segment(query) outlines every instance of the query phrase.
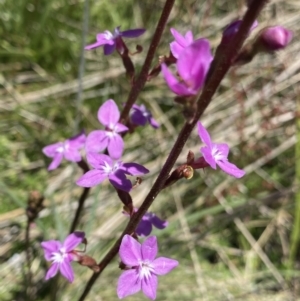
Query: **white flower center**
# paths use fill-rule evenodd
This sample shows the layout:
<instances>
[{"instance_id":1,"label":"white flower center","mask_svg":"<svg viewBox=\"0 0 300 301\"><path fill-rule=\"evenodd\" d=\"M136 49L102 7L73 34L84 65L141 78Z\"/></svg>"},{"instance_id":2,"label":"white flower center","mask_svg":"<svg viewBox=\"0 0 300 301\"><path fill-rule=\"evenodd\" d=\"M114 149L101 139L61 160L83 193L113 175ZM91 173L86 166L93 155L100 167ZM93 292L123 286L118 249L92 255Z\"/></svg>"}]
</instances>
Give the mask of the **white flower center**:
<instances>
[{"instance_id":1,"label":"white flower center","mask_svg":"<svg viewBox=\"0 0 300 301\"><path fill-rule=\"evenodd\" d=\"M69 148L69 143L66 141L65 141L62 146L58 147L56 150L56 152L61 153L62 153L66 152Z\"/></svg>"},{"instance_id":2,"label":"white flower center","mask_svg":"<svg viewBox=\"0 0 300 301\"><path fill-rule=\"evenodd\" d=\"M141 279L145 279L143 278L149 279L154 271L154 269L150 261L141 261L139 264L138 271L140 280Z\"/></svg>"},{"instance_id":3,"label":"white flower center","mask_svg":"<svg viewBox=\"0 0 300 301\"><path fill-rule=\"evenodd\" d=\"M212 155L216 161L218 161L227 160L227 159L221 151L214 145L213 144L212 151Z\"/></svg>"},{"instance_id":4,"label":"white flower center","mask_svg":"<svg viewBox=\"0 0 300 301\"><path fill-rule=\"evenodd\" d=\"M60 248L58 252L54 252L51 257L51 260L55 263L62 263L68 255L65 249L66 248Z\"/></svg>"},{"instance_id":5,"label":"white flower center","mask_svg":"<svg viewBox=\"0 0 300 301\"><path fill-rule=\"evenodd\" d=\"M114 39L114 35L109 31L108 30L104 31L104 33L106 40L113 40Z\"/></svg>"}]
</instances>

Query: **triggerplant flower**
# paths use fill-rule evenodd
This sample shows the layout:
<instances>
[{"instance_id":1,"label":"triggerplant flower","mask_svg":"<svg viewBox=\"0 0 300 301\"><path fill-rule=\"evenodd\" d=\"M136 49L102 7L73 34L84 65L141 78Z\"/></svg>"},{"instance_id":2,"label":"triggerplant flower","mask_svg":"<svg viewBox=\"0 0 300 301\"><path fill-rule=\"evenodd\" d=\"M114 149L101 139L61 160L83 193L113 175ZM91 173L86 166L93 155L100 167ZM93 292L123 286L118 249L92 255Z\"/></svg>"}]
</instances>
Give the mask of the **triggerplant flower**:
<instances>
[{"instance_id":1,"label":"triggerplant flower","mask_svg":"<svg viewBox=\"0 0 300 301\"><path fill-rule=\"evenodd\" d=\"M170 49L174 57L178 59L181 52L187 47L194 42L192 31L187 31L187 33L183 36L176 30L173 28L170 29L170 30L175 40L176 41L171 42L170 45Z\"/></svg>"},{"instance_id":2,"label":"triggerplant flower","mask_svg":"<svg viewBox=\"0 0 300 301\"><path fill-rule=\"evenodd\" d=\"M135 176L140 176L148 173L150 171L143 166L136 163L123 163L120 161L115 162L108 156L104 154L88 153L87 156L87 161L94 169L89 171L79 178L76 182L77 185L84 187L92 187L97 185L101 183L108 178L111 183L115 188L129 192L132 187L131 181L126 178L126 175Z\"/></svg>"},{"instance_id":3,"label":"triggerplant flower","mask_svg":"<svg viewBox=\"0 0 300 301\"><path fill-rule=\"evenodd\" d=\"M135 104L134 104L132 108L132 112L130 116L130 118L133 124L142 126L146 125L147 121L148 121L150 125L154 128L158 128L159 126L159 125L155 119L153 118L151 113L143 104L139 106Z\"/></svg>"},{"instance_id":4,"label":"triggerplant flower","mask_svg":"<svg viewBox=\"0 0 300 301\"><path fill-rule=\"evenodd\" d=\"M85 143L86 137L84 133L80 133L80 134L66 140L66 141L53 144L47 146L42 149L43 153L48 157L53 158L53 160L50 165L49 164L48 170L53 170L57 168L60 164L63 158L63 157L67 160L73 162L77 162L81 161L82 158L80 153L80 149L84 147Z\"/></svg>"},{"instance_id":5,"label":"triggerplant flower","mask_svg":"<svg viewBox=\"0 0 300 301\"><path fill-rule=\"evenodd\" d=\"M196 95L203 85L212 60L213 58L210 51L210 45L208 40L204 39L199 39L184 49L182 50L176 63L177 71L180 77L179 81L169 70L165 64L161 65L163 75L170 89L177 95L182 96Z\"/></svg>"},{"instance_id":6,"label":"triggerplant flower","mask_svg":"<svg viewBox=\"0 0 300 301\"><path fill-rule=\"evenodd\" d=\"M62 244L60 241L55 240L51 240L42 242L41 245L44 250L44 256L47 261L52 261L52 264L47 273L44 280L47 280L55 276L58 271L70 282L73 282L74 278L74 273L71 265L71 261L78 261L79 257L75 249L78 245L84 241L85 237L85 232L74 232L66 237L66 238Z\"/></svg>"},{"instance_id":7,"label":"triggerplant flower","mask_svg":"<svg viewBox=\"0 0 300 301\"><path fill-rule=\"evenodd\" d=\"M119 133L127 132L128 128L122 124L118 122L120 117L120 113L118 108L113 99L109 99L99 108L98 113L98 118L99 122L105 126L105 130L97 130L93 131L88 135L86 143L86 152L100 152L107 148L110 156L114 159L118 159L122 156L124 145L123 139Z\"/></svg>"},{"instance_id":8,"label":"triggerplant flower","mask_svg":"<svg viewBox=\"0 0 300 301\"><path fill-rule=\"evenodd\" d=\"M114 33L111 33L111 32L107 30L102 33L97 34L96 39L98 40L94 43L86 46L85 49L88 50L96 48L103 46L104 48L104 53L105 55L109 55L117 48L121 53L122 51L123 50L118 48L123 46L122 45L122 37L129 38L133 38L138 37L144 33L146 29L133 29L122 31L120 31L120 26L119 26L114 29Z\"/></svg>"},{"instance_id":9,"label":"triggerplant flower","mask_svg":"<svg viewBox=\"0 0 300 301\"><path fill-rule=\"evenodd\" d=\"M229 147L226 143L221 144L213 143L208 132L200 122L198 122L198 133L201 141L207 145L203 147L202 146L201 151L205 160L211 167L211 168L216 169L216 164L226 173L237 178L241 178L245 175L245 171L240 169L235 165L228 161Z\"/></svg>"},{"instance_id":10,"label":"triggerplant flower","mask_svg":"<svg viewBox=\"0 0 300 301\"><path fill-rule=\"evenodd\" d=\"M158 249L156 236L150 236L141 244L129 235L125 235L122 240L120 247L119 253L122 263L126 265L126 270L121 275L118 280L117 293L119 298L121 299L125 297L136 293L142 290L145 295L151 300L155 300L158 283L157 275L164 275L168 273L178 265L178 261L163 257L155 259Z\"/></svg>"},{"instance_id":11,"label":"triggerplant flower","mask_svg":"<svg viewBox=\"0 0 300 301\"><path fill-rule=\"evenodd\" d=\"M147 212L142 218L135 231L138 236L149 236L152 231L152 226L156 227L158 229L163 229L167 227L169 222L161 219L155 214L151 212ZM139 208L135 208L133 212L137 212ZM123 212L125 215L129 217L129 215L127 212Z\"/></svg>"}]
</instances>

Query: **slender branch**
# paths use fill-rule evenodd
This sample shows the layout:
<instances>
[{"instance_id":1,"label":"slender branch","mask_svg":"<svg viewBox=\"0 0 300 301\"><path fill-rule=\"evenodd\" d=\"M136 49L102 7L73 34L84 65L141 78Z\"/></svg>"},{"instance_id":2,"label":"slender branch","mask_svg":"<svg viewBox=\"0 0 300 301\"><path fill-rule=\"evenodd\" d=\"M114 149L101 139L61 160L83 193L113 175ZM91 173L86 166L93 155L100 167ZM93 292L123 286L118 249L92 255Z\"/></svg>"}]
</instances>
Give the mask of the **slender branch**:
<instances>
[{"instance_id":1,"label":"slender branch","mask_svg":"<svg viewBox=\"0 0 300 301\"><path fill-rule=\"evenodd\" d=\"M80 216L82 209L84 205L84 203L89 193L90 189L91 188L84 188L80 197L78 201L78 206L69 232L70 233L74 232L76 228L79 221Z\"/></svg>"},{"instance_id":2,"label":"slender branch","mask_svg":"<svg viewBox=\"0 0 300 301\"><path fill-rule=\"evenodd\" d=\"M202 92L197 98L197 110L192 121L186 122L181 130L177 139L162 169L150 191L139 209L129 222L122 234L107 254L99 264L100 272L93 274L86 285L85 289L78 301L83 301L88 294L97 279L106 267L117 254L123 237L126 234L132 234L140 221L158 194L163 188L166 180L185 144L198 120L202 115L210 102L220 83L229 69L234 59L237 55L254 21L268 0L253 0L245 15L242 23L238 32L235 36L233 40L225 50L222 57L218 58L218 62L216 65L212 63L213 67L215 65L214 69Z\"/></svg>"},{"instance_id":3,"label":"slender branch","mask_svg":"<svg viewBox=\"0 0 300 301\"><path fill-rule=\"evenodd\" d=\"M170 13L174 4L175 0L167 0L164 7L158 23L153 37L151 42L142 68L138 77L134 82L128 97L125 105L121 113L120 121L124 124L126 124L126 120L129 114L131 108L136 101L139 94L142 90L147 80L152 61L154 57L155 53L160 41L165 27Z\"/></svg>"}]
</instances>

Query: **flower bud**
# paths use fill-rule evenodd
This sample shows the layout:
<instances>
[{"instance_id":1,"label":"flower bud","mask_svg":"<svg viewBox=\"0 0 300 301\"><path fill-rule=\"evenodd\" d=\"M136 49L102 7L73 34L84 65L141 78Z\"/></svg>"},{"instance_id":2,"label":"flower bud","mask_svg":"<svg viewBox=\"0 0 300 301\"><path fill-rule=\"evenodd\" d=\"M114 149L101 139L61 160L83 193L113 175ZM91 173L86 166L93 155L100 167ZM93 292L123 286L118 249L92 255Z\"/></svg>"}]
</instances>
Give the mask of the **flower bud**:
<instances>
[{"instance_id":1,"label":"flower bud","mask_svg":"<svg viewBox=\"0 0 300 301\"><path fill-rule=\"evenodd\" d=\"M281 26L274 26L272 27L268 27L262 30L258 38L259 46L261 46L263 51L270 52L279 50L284 48L289 44L292 39L293 35L292 31L289 30Z\"/></svg>"}]
</instances>

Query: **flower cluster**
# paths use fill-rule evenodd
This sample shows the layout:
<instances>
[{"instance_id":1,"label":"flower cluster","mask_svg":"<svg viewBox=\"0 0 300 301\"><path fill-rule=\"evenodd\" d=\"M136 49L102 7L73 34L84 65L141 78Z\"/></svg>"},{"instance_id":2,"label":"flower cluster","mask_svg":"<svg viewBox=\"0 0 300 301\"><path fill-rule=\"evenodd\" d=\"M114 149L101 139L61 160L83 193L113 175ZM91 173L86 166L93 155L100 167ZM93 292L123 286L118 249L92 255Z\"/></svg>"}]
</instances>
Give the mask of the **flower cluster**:
<instances>
[{"instance_id":1,"label":"flower cluster","mask_svg":"<svg viewBox=\"0 0 300 301\"><path fill-rule=\"evenodd\" d=\"M54 170L60 165L63 159L73 162L77 162L79 166L86 166L85 173L75 182L78 186L89 188L100 184L107 180L114 186L120 199L123 204L124 214L131 219L130 235L125 234L122 239L119 250L119 255L121 260L120 267L123 271L119 278L117 288L117 295L121 299L141 291L151 300L155 300L158 284L158 276L165 275L177 267L178 261L164 257L156 258L158 251L157 239L154 235L146 238L143 243L139 243L138 238L150 235L153 227L162 230L168 226L168 221L160 219L155 213L146 212L137 225L136 218L141 216L137 214L138 209L134 207L130 191L141 183L141 179L137 178L135 185L126 177L130 176L139 177L149 173L148 169L141 165L133 162L125 163L121 160L124 150L124 134L133 132L137 126L145 126L148 122L153 128L158 129L159 125L145 105L133 104L129 116L124 117L113 99L108 99L99 107L97 116L102 128L90 132L87 136L83 132L62 142L54 143L43 148L43 153L52 160L47 170ZM177 102L186 102L193 111L197 94L208 80L207 75L214 71L225 45L229 44L240 29L242 21L238 20L231 23L225 28L219 45L216 49L214 61L212 55L209 40L202 38L194 39L193 33L189 30L183 35L173 28L170 29L174 39L170 44L170 50L169 57L165 56L159 62L151 76L157 75L161 72L170 90L177 95ZM196 160L193 152L189 152L186 162L173 171L162 185L162 189L171 186L178 180L183 178L191 179L195 169L210 167L215 170L219 167L222 171L236 178L242 178L246 173L228 160L229 150L228 144L213 142L208 132L201 122L197 122L197 127L200 140L206 145L199 148L202 156ZM71 283L74 279L74 274L71 263L75 261L82 265L87 266L97 272L102 268L102 264L97 264L95 260L76 249L79 244L87 244L84 232L77 231L67 236L63 242L56 240L45 241L41 243L45 259L52 263L44 278L48 280L59 272ZM131 83L135 84L135 71L134 66L129 56L133 55L127 48L123 38L133 38L141 36L146 30L141 28L121 31L120 26L115 28L113 33L107 31L97 34L95 43L85 46L86 50L103 47L105 55L110 55L116 50L121 57L127 73L130 77ZM259 32L251 47L246 47L238 53L231 63L247 63L259 52L272 52L286 47L290 42L293 35L291 31L280 26L266 27ZM169 66L175 63L176 75L171 72ZM250 29L249 34L257 25L256 20ZM141 46L137 48L137 54L142 48ZM81 152L85 151L85 158Z\"/></svg>"}]
</instances>

